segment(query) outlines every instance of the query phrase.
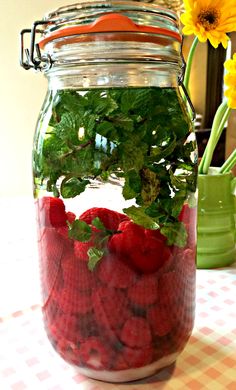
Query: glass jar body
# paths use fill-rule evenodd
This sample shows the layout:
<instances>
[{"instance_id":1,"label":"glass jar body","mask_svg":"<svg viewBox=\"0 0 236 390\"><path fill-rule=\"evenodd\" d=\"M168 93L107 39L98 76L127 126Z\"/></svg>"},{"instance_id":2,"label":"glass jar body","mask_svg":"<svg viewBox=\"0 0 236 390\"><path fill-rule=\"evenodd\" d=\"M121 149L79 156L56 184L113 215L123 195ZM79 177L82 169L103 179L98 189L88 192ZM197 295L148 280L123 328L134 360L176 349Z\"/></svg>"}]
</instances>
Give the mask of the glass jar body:
<instances>
[{"instance_id":1,"label":"glass jar body","mask_svg":"<svg viewBox=\"0 0 236 390\"><path fill-rule=\"evenodd\" d=\"M49 338L58 353L67 361L79 367L80 371L90 377L107 381L120 382L138 379L154 374L157 370L174 362L186 344L193 328L195 299L196 199L197 152L192 126L178 89L176 71L167 65L131 64L113 64L79 67L66 71L52 72L49 76L49 91L40 115L34 141L33 166L34 186L38 223L40 264L45 327Z\"/></svg>"}]
</instances>

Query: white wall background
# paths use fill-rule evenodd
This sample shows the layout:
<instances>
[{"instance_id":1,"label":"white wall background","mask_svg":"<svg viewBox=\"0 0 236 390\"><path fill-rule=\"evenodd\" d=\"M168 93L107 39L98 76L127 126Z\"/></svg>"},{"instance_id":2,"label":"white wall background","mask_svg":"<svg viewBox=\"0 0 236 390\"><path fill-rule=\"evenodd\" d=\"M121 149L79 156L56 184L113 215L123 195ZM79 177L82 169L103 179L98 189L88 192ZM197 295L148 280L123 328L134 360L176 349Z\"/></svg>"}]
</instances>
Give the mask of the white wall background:
<instances>
[{"instance_id":1,"label":"white wall background","mask_svg":"<svg viewBox=\"0 0 236 390\"><path fill-rule=\"evenodd\" d=\"M0 0L0 197L19 196L32 196L31 159L32 142L36 121L46 92L47 84L46 80L42 74L24 70L19 64L19 33L24 28L30 28L35 20L41 19L45 13L55 8L72 3L77 1L69 0Z\"/></svg>"}]
</instances>

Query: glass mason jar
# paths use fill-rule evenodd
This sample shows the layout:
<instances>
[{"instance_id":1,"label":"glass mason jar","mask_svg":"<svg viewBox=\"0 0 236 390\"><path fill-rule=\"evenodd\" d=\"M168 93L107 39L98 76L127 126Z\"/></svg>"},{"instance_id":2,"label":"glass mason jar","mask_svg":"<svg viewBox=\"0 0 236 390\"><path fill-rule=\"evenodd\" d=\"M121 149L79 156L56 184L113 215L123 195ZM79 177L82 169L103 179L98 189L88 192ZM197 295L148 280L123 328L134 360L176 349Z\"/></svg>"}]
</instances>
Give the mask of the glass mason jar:
<instances>
[{"instance_id":1,"label":"glass mason jar","mask_svg":"<svg viewBox=\"0 0 236 390\"><path fill-rule=\"evenodd\" d=\"M26 51L27 61L21 64L26 68L40 68L48 78L49 88L39 118L34 140L33 155L33 172L34 192L37 215L44 323L48 337L57 352L68 362L78 367L81 373L93 378L115 382L130 381L151 375L160 369L173 363L188 341L193 327L195 301L196 203L197 155L196 142L192 124L181 88L181 41L176 14L154 5L130 1L89 1L63 7L47 15L43 21L35 23L32 35L31 53ZM40 24L44 26L40 28L41 37L35 58L34 40Z\"/></svg>"}]
</instances>

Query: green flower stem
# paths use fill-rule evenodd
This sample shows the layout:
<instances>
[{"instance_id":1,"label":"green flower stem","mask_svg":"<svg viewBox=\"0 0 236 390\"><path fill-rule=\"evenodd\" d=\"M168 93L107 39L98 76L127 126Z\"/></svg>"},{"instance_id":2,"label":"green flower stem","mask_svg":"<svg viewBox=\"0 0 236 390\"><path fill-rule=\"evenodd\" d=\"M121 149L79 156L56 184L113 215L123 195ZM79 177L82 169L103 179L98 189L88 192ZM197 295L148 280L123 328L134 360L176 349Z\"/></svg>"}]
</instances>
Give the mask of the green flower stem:
<instances>
[{"instance_id":1,"label":"green flower stem","mask_svg":"<svg viewBox=\"0 0 236 390\"><path fill-rule=\"evenodd\" d=\"M225 173L230 172L232 168L233 168L235 164L236 166L236 148L230 155L226 161L225 162L220 169L219 173Z\"/></svg>"},{"instance_id":2,"label":"green flower stem","mask_svg":"<svg viewBox=\"0 0 236 390\"><path fill-rule=\"evenodd\" d=\"M227 101L223 101L219 107L218 108L214 119L210 136L204 153L201 162L199 166L199 173L203 174L207 174L210 166L215 148L218 142L227 121L230 114L231 109L227 106Z\"/></svg>"},{"instance_id":3,"label":"green flower stem","mask_svg":"<svg viewBox=\"0 0 236 390\"><path fill-rule=\"evenodd\" d=\"M196 48L196 47L198 43L199 42L197 37L195 37L191 46L188 57L186 65L186 67L184 79L184 85L188 93L189 93L189 83L191 71L192 64L194 55Z\"/></svg>"}]
</instances>

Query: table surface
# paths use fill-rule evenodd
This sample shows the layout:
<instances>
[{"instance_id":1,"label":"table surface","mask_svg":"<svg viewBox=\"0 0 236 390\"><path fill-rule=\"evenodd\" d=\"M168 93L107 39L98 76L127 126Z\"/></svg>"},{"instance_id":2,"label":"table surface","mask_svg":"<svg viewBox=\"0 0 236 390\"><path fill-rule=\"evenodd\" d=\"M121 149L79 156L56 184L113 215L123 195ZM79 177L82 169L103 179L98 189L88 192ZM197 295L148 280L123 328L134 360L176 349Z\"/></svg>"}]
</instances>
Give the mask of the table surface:
<instances>
[{"instance_id":1,"label":"table surface","mask_svg":"<svg viewBox=\"0 0 236 390\"><path fill-rule=\"evenodd\" d=\"M236 390L236 264L226 268L210 270L197 270L197 300L195 326L191 337L185 349L180 355L175 365L148 379L124 384L113 384L101 382L87 378L81 375L72 367L63 361L52 348L44 332L39 301L39 292L37 278L38 271L34 245L28 245L34 241L34 228L27 232L15 228L19 235L9 235L10 221L9 226L5 226L5 236L1 243L3 249L1 254L8 254L0 259L0 390L111 390L120 389L124 390L181 389L196 390L200 389L223 390ZM14 207L5 210L6 216L15 212ZM27 217L30 223L33 215L30 211Z\"/></svg>"}]
</instances>

